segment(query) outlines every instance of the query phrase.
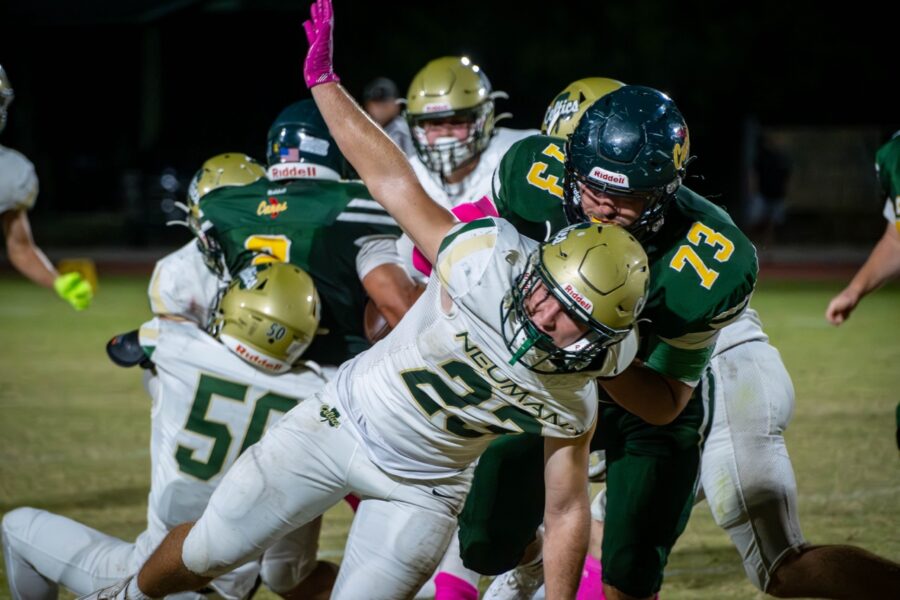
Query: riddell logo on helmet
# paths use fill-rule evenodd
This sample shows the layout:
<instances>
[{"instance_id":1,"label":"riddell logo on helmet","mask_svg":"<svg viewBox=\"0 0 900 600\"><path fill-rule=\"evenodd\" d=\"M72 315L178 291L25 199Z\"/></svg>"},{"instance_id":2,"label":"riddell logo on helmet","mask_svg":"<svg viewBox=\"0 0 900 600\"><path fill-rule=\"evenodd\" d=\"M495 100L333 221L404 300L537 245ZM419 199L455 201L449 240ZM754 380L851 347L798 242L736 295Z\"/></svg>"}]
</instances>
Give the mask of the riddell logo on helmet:
<instances>
[{"instance_id":1,"label":"riddell logo on helmet","mask_svg":"<svg viewBox=\"0 0 900 600\"><path fill-rule=\"evenodd\" d=\"M594 180L621 187L629 187L629 179L627 175L606 170L599 167L594 167L589 174L589 177Z\"/></svg>"},{"instance_id":2,"label":"riddell logo on helmet","mask_svg":"<svg viewBox=\"0 0 900 600\"><path fill-rule=\"evenodd\" d=\"M272 362L266 358L250 350L238 342L234 350L238 354L245 360L263 369L270 371L277 372L282 369L282 365Z\"/></svg>"},{"instance_id":3,"label":"riddell logo on helmet","mask_svg":"<svg viewBox=\"0 0 900 600\"><path fill-rule=\"evenodd\" d=\"M274 180L283 179L308 178L317 178L317 170L315 165L310 164L306 165L298 164L287 164L282 166L274 165L269 168L269 178Z\"/></svg>"},{"instance_id":4,"label":"riddell logo on helmet","mask_svg":"<svg viewBox=\"0 0 900 600\"><path fill-rule=\"evenodd\" d=\"M591 312L593 308L593 304L570 283L567 283L564 287L565 293L580 306L587 311Z\"/></svg>"},{"instance_id":5,"label":"riddell logo on helmet","mask_svg":"<svg viewBox=\"0 0 900 600\"><path fill-rule=\"evenodd\" d=\"M452 110L452 108L449 104L445 103L432 103L424 105L424 113L432 113Z\"/></svg>"},{"instance_id":6,"label":"riddell logo on helmet","mask_svg":"<svg viewBox=\"0 0 900 600\"><path fill-rule=\"evenodd\" d=\"M271 197L266 201L261 201L257 209L257 215L261 216L268 215L271 219L275 219L280 213L285 211L289 208L287 202L279 202L275 197Z\"/></svg>"}]
</instances>

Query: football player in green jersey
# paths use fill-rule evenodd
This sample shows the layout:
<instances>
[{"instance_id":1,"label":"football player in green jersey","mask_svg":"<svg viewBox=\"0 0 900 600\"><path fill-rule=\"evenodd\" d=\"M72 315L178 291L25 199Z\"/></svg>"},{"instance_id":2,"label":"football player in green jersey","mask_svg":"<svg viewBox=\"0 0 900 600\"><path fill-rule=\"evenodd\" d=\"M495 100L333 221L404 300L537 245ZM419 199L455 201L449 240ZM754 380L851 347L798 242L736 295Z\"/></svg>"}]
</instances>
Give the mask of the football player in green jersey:
<instances>
[{"instance_id":1,"label":"football player in green jersey","mask_svg":"<svg viewBox=\"0 0 900 600\"><path fill-rule=\"evenodd\" d=\"M603 551L605 587L609 598L647 598L658 592L667 555L685 525L691 507L703 441L711 422L711 381L707 367L719 329L736 319L746 306L755 283L757 267L754 248L723 211L680 184L690 155L687 124L670 98L651 88L625 86L604 96L587 109L567 143L549 136L532 136L511 147L494 178L494 198L498 211L526 234L543 240L571 220L597 219L622 225L644 242L651 265L651 287L643 316L641 361L612 380L602 381L601 416L595 441L606 449L609 482L607 531ZM519 472L516 467L501 467L507 457L521 465L527 436L496 441L479 463L474 484L460 519L460 543L465 562L483 573L501 573L522 557L525 538L531 538L539 522L539 511L526 511L520 496L515 498L516 511L509 511L510 502L497 501L496 494L510 490L497 484L496 472ZM498 542L497 534L515 531L526 521L532 532ZM620 396L627 391L641 390L642 404L628 404Z\"/></svg>"},{"instance_id":2,"label":"football player in green jersey","mask_svg":"<svg viewBox=\"0 0 900 600\"><path fill-rule=\"evenodd\" d=\"M34 206L38 192L38 183L33 164L19 152L0 145L0 219L10 262L18 271L37 284L53 290L76 310L83 310L90 305L93 295L93 287L79 272L60 274L34 241L27 213ZM14 91L4 69L0 65L0 133L5 128L8 108L14 98Z\"/></svg>"},{"instance_id":3,"label":"football player in green jersey","mask_svg":"<svg viewBox=\"0 0 900 600\"><path fill-rule=\"evenodd\" d=\"M220 252L226 269L234 274L247 265L277 260L296 264L312 275L323 301L322 328L328 332L317 336L306 356L322 364L338 365L371 346L364 335L363 318L367 298L371 298L392 327L413 303L420 291L400 265L396 252L396 239L401 233L395 221L374 201L362 183L341 179L348 173L347 164L331 137L313 100L303 100L290 105L279 114L268 133L268 177L241 187L221 187L206 194L198 201L196 228L213 241L215 251Z\"/></svg>"},{"instance_id":4,"label":"football player in green jersey","mask_svg":"<svg viewBox=\"0 0 900 600\"><path fill-rule=\"evenodd\" d=\"M900 275L900 131L893 133L893 137L876 152L876 170L882 192L886 198L883 214L888 222L885 231L866 261L847 286L830 301L825 314L826 318L831 324L838 326L848 319L862 298L889 280ZM896 435L896 443L900 450L900 403L897 404L896 415L897 424Z\"/></svg>"},{"instance_id":5,"label":"football player in green jersey","mask_svg":"<svg viewBox=\"0 0 900 600\"><path fill-rule=\"evenodd\" d=\"M715 414L702 457L702 480L704 493L717 523L728 532L741 554L748 577L757 588L779 597L877 597L897 585L898 566L857 547L842 545L810 546L803 537L797 517L797 491L793 471L784 444L783 432L793 411L793 387L778 353L767 341L756 312L748 308L735 322L721 329L711 360L711 394L715 404ZM565 139L572 133L587 104L622 85L612 80L594 78L576 81L560 93L548 109L543 128ZM515 597L526 587L535 588L540 584L540 563L524 566L495 579L485 597L494 600ZM602 493L595 501L593 509L597 542L592 538L591 551L599 556L604 506ZM602 591L585 589L593 573L599 580L600 564L589 555L580 594L594 599ZM752 398L754 411L746 411L747 393Z\"/></svg>"},{"instance_id":6,"label":"football player in green jersey","mask_svg":"<svg viewBox=\"0 0 900 600\"><path fill-rule=\"evenodd\" d=\"M878 150L876 157L876 169L881 189L886 199L883 214L888 223L884 232L865 263L846 287L830 301L825 314L827 321L836 326L847 320L862 298L890 279L900 275L900 130Z\"/></svg>"}]
</instances>

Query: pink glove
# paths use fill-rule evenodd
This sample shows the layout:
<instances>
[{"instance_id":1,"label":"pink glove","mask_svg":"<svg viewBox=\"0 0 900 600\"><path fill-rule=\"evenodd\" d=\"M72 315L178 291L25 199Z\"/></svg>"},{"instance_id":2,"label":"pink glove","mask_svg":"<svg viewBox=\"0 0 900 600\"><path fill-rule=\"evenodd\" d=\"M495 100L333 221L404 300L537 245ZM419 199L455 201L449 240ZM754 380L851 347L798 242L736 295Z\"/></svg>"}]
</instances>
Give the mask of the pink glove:
<instances>
[{"instance_id":1,"label":"pink glove","mask_svg":"<svg viewBox=\"0 0 900 600\"><path fill-rule=\"evenodd\" d=\"M495 217L499 216L494 206L486 195L476 202L472 203L463 203L450 210L462 222L470 222L488 216ZM417 247L413 247L412 265L425 276L430 276L432 269L432 265L424 256Z\"/></svg>"},{"instance_id":2,"label":"pink glove","mask_svg":"<svg viewBox=\"0 0 900 600\"><path fill-rule=\"evenodd\" d=\"M340 81L339 77L333 72L333 31L334 21L331 0L316 0L310 9L311 18L303 23L309 47L304 64L304 77L307 87L311 88L321 84Z\"/></svg>"}]
</instances>

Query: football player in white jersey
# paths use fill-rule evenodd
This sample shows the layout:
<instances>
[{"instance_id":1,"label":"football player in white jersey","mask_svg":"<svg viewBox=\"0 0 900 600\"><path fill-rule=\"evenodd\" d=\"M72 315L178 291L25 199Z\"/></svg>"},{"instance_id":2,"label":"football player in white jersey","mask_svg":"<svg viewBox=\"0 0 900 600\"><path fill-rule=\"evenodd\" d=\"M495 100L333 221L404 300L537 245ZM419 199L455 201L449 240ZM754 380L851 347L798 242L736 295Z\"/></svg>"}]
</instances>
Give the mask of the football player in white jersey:
<instances>
[{"instance_id":1,"label":"football player in white jersey","mask_svg":"<svg viewBox=\"0 0 900 600\"><path fill-rule=\"evenodd\" d=\"M344 364L317 399L301 403L237 461L196 523L175 528L135 576L90 596L147 599L203 586L212 577L256 555L288 531L322 513L348 491L355 490L364 498L353 524L333 598L405 598L413 594L433 570L447 544L470 481L472 460L499 434L529 431L546 436L546 557L548 594L561 598L574 594L587 541L587 441L595 424L597 375L615 375L630 367L637 343L633 325L641 308L648 280L646 254L631 236L614 225L579 224L542 245L521 236L504 220L485 219L462 225L426 195L399 149L362 113L334 76L331 66L331 5L325 0L312 7L313 20L304 23L311 46L303 73L334 137L379 202L393 215L437 268L427 290L394 331L371 350ZM620 394L621 401L640 412L642 398Z\"/></svg>"},{"instance_id":2,"label":"football player in white jersey","mask_svg":"<svg viewBox=\"0 0 900 600\"><path fill-rule=\"evenodd\" d=\"M271 263L243 270L222 297L210 334L188 321L156 318L141 327L140 341L155 373L146 383L152 399L151 474L147 529L132 543L120 540L64 517L24 506L3 516L2 531L6 572L13 600L42 599L57 595L59 585L80 594L114 582L138 568L173 526L198 517L238 455L261 438L263 432L299 402L320 391L333 371L299 359L318 329L319 299L311 278L297 266ZM291 533L259 561L247 562L209 585L218 596L232 600L246 598L259 574L271 589L289 597L326 597L336 573L333 564L317 563L316 554L320 521L315 520Z\"/></svg>"},{"instance_id":3,"label":"football player in white jersey","mask_svg":"<svg viewBox=\"0 0 900 600\"><path fill-rule=\"evenodd\" d=\"M227 284L230 278L221 253L216 243L202 227L199 212L199 200L212 190L227 186L244 186L266 176L266 170L262 165L249 156L241 153L223 153L207 159L192 178L188 191L186 205L180 205L186 214L186 221L177 223L188 226L196 238L170 254L157 261L148 288L150 307L154 315L189 320L202 327L208 326L215 298Z\"/></svg>"},{"instance_id":4,"label":"football player in white jersey","mask_svg":"<svg viewBox=\"0 0 900 600\"><path fill-rule=\"evenodd\" d=\"M495 99L508 97L505 92L494 91L484 71L465 56L449 56L431 60L414 76L407 93L405 114L411 133L415 153L408 156L414 171L428 195L448 210L464 203L473 203L491 195L492 176L502 157L513 143L525 137L535 134L537 130L517 130L495 126L505 115L495 115ZM399 256L408 262L414 246L406 235L398 243ZM419 267L418 259L412 266Z\"/></svg>"},{"instance_id":5,"label":"football player in white jersey","mask_svg":"<svg viewBox=\"0 0 900 600\"><path fill-rule=\"evenodd\" d=\"M33 240L27 212L34 206L38 192L38 183L33 164L19 152L0 145L0 218L6 242L7 254L12 265L32 281L44 287L53 289L59 296L77 310L83 310L90 305L93 295L93 288L78 272L60 274ZM5 128L8 108L14 98L14 91L4 69L0 65L0 133Z\"/></svg>"}]
</instances>

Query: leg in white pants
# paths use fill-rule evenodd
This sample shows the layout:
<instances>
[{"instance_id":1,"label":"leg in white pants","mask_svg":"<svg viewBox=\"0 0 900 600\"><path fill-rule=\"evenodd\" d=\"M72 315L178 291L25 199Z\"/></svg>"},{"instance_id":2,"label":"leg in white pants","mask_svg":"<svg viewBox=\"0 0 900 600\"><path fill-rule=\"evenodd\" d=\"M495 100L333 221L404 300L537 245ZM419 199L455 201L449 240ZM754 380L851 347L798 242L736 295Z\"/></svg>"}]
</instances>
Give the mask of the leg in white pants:
<instances>
[{"instance_id":1,"label":"leg in white pants","mask_svg":"<svg viewBox=\"0 0 900 600\"><path fill-rule=\"evenodd\" d=\"M714 357L711 362L714 385L714 421L702 455L700 481L703 488L696 498L698 502L706 498L716 523L727 532L742 558L748 578L760 590L766 590L773 572L785 558L807 544L800 530L797 506L797 487L784 439L784 431L792 416L794 404L794 390L789 376L776 349L761 340L738 345ZM603 522L605 515L605 489L592 502L592 518Z\"/></svg>"},{"instance_id":2,"label":"leg in white pants","mask_svg":"<svg viewBox=\"0 0 900 600\"><path fill-rule=\"evenodd\" d=\"M7 578L13 600L48 600L57 598L60 585L76 594L86 594L96 589L108 586L137 571L145 558L136 545L108 535L63 516L24 506L4 515L2 526L3 549ZM253 588L259 566L251 562L209 583L221 599L240 600ZM203 595L187 592L170 597L182 600L203 600Z\"/></svg>"},{"instance_id":3,"label":"leg in white pants","mask_svg":"<svg viewBox=\"0 0 900 600\"><path fill-rule=\"evenodd\" d=\"M702 488L716 523L726 530L742 557L748 578L760 591L767 588L771 575L785 557L796 552L806 543L800 529L797 506L797 485L785 444L784 431L793 415L794 391L790 378L776 349L765 342L753 341L736 346L714 357L711 366L715 379L715 420L702 457L701 470Z\"/></svg>"},{"instance_id":4,"label":"leg in white pants","mask_svg":"<svg viewBox=\"0 0 900 600\"><path fill-rule=\"evenodd\" d=\"M433 570L446 547L470 480L470 473L438 481L409 481L387 475L371 462L351 425L344 420L336 427L320 417L321 400L310 398L284 416L258 444L248 449L224 478L205 511L184 542L182 557L185 566L194 573L213 576L260 554L287 533L316 518L353 490L369 505L356 514L345 554L333 598L403 598L412 595Z\"/></svg>"},{"instance_id":5,"label":"leg in white pants","mask_svg":"<svg viewBox=\"0 0 900 600\"><path fill-rule=\"evenodd\" d=\"M309 523L288 534L265 551L262 560L260 575L264 584L273 591L279 594L292 590L298 585L314 570L317 564L318 541L323 518L319 517Z\"/></svg>"},{"instance_id":6,"label":"leg in white pants","mask_svg":"<svg viewBox=\"0 0 900 600\"><path fill-rule=\"evenodd\" d=\"M70 519L41 510L26 507L7 512L2 521L4 555L7 577L13 600L33 600L56 599L60 584L79 595L111 584L131 573L138 566L133 564L134 544L109 536Z\"/></svg>"}]
</instances>

